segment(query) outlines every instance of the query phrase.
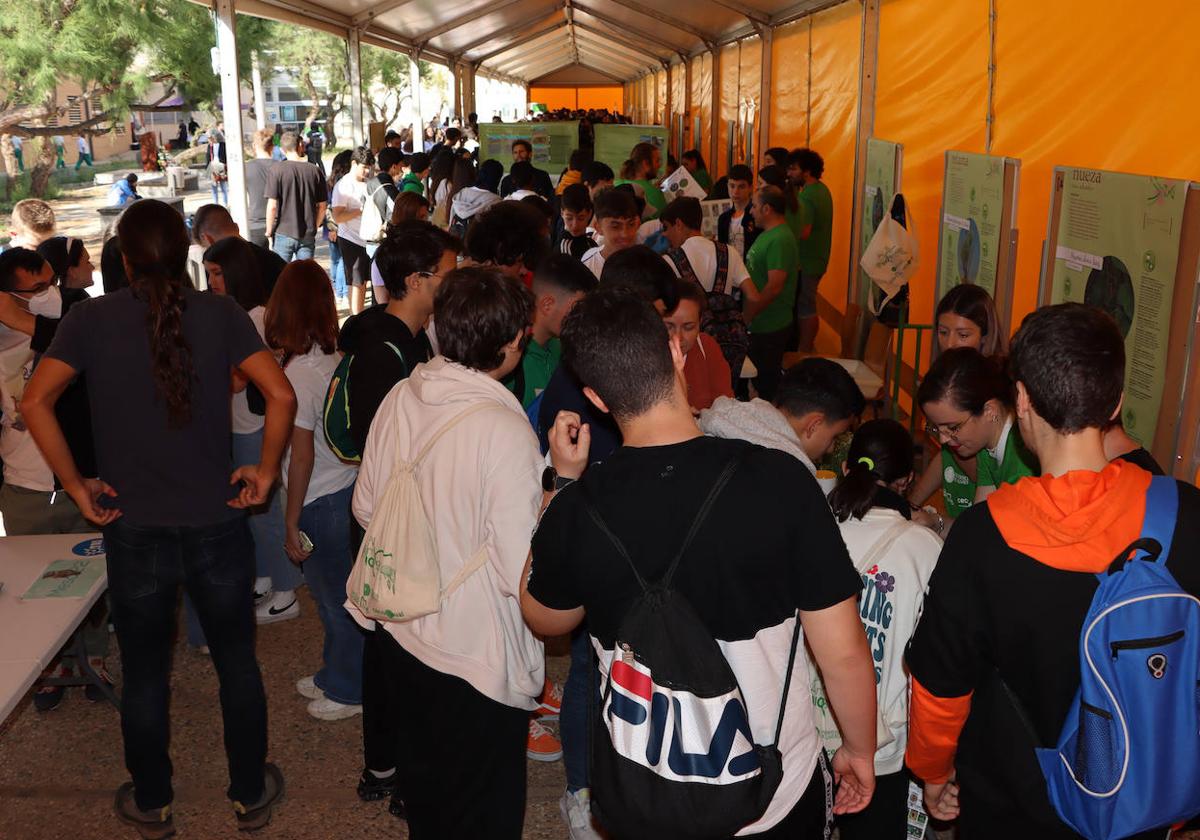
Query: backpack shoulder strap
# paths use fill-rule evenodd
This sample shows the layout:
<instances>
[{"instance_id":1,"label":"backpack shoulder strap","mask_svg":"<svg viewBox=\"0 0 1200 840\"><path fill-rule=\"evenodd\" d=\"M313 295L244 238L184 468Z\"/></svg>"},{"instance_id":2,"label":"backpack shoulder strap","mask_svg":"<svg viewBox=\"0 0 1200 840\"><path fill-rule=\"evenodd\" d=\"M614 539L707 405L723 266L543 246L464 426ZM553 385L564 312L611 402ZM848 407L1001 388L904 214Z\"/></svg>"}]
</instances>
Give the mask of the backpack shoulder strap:
<instances>
[{"instance_id":1,"label":"backpack shoulder strap","mask_svg":"<svg viewBox=\"0 0 1200 840\"><path fill-rule=\"evenodd\" d=\"M1178 486L1176 480L1169 476L1153 476L1147 492L1141 538L1156 540L1161 547L1156 562L1164 565L1171 549L1178 513Z\"/></svg>"},{"instance_id":2,"label":"backpack shoulder strap","mask_svg":"<svg viewBox=\"0 0 1200 840\"><path fill-rule=\"evenodd\" d=\"M462 421L468 417L479 412L495 408L500 410L504 407L490 401L474 404L458 414L446 423L425 443L411 463L415 465L420 464L440 439L445 434Z\"/></svg>"},{"instance_id":3,"label":"backpack shoulder strap","mask_svg":"<svg viewBox=\"0 0 1200 840\"><path fill-rule=\"evenodd\" d=\"M878 560L876 559L886 553L900 536L912 523L908 520L902 518L901 521L895 523L884 532L869 549L861 562L861 566L868 568Z\"/></svg>"},{"instance_id":4,"label":"backpack shoulder strap","mask_svg":"<svg viewBox=\"0 0 1200 840\"><path fill-rule=\"evenodd\" d=\"M781 734L791 682L801 629L799 610L795 614L795 626L791 643L788 661L785 672L782 696L778 715L773 744L778 745Z\"/></svg>"},{"instance_id":5,"label":"backpack shoulder strap","mask_svg":"<svg viewBox=\"0 0 1200 840\"><path fill-rule=\"evenodd\" d=\"M582 503L591 520L608 539L618 554L626 563L632 572L640 588L644 592L649 588L636 567L623 543L611 530L595 506L594 501L589 489L587 482L580 481L579 485L582 492Z\"/></svg>"},{"instance_id":6,"label":"backpack shoulder strap","mask_svg":"<svg viewBox=\"0 0 1200 840\"><path fill-rule=\"evenodd\" d=\"M729 263L729 249L727 245L720 242L713 242L716 252L716 258L717 266L712 293L716 294L725 294L728 277Z\"/></svg>"},{"instance_id":7,"label":"backpack shoulder strap","mask_svg":"<svg viewBox=\"0 0 1200 840\"><path fill-rule=\"evenodd\" d=\"M665 255L670 258L674 264L682 279L688 279L695 276L694 271L686 254L681 247L669 249Z\"/></svg>"},{"instance_id":8,"label":"backpack shoulder strap","mask_svg":"<svg viewBox=\"0 0 1200 840\"><path fill-rule=\"evenodd\" d=\"M411 369L401 350L399 348L395 343L389 341L385 341L384 344L393 351L400 361L404 369L406 378L411 373Z\"/></svg>"},{"instance_id":9,"label":"backpack shoulder strap","mask_svg":"<svg viewBox=\"0 0 1200 840\"><path fill-rule=\"evenodd\" d=\"M714 483L712 488L702 504L678 552L672 561L662 581L662 585L669 589L674 575L683 557L700 528L703 524L721 492L752 449L747 447L730 459Z\"/></svg>"}]
</instances>

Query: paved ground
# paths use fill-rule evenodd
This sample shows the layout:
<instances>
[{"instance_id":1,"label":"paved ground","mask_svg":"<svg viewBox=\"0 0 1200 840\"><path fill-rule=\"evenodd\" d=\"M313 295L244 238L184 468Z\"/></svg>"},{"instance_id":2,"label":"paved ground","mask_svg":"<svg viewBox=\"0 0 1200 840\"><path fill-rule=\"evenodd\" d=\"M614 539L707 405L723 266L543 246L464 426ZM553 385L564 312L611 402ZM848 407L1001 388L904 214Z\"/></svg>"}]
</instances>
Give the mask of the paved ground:
<instances>
[{"instance_id":1,"label":"paved ground","mask_svg":"<svg viewBox=\"0 0 1200 840\"><path fill-rule=\"evenodd\" d=\"M260 629L257 646L269 703L270 757L286 774L286 796L270 826L257 836L293 840L377 836L407 838L404 824L387 814L386 803L360 804L353 790L361 767L361 718L329 723L312 719L293 687L296 679L312 673L320 663L321 629L308 590L301 590L301 618ZM127 777L123 764L118 716L112 706L88 703L81 689L69 689L62 705L56 711L39 715L27 700L0 729L0 840L101 840L137 836L111 816L112 793ZM210 660L188 649L181 638L176 648L172 690L172 758L175 767L176 823L181 838L233 838L239 835L223 792L228 782L223 750L216 677ZM546 840L566 837L556 804L565 783L561 763L529 762L529 790L525 837ZM568 660L563 654L548 659L552 675L564 678ZM119 656L110 657L110 669L119 674Z\"/></svg>"}]
</instances>

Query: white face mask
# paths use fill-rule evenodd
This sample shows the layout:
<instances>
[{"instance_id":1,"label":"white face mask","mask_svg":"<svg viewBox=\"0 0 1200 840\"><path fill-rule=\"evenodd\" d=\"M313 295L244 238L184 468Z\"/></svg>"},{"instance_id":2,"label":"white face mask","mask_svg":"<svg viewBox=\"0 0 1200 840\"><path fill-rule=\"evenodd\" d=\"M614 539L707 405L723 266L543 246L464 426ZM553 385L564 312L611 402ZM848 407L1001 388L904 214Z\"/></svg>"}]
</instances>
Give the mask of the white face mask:
<instances>
[{"instance_id":1,"label":"white face mask","mask_svg":"<svg viewBox=\"0 0 1200 840\"><path fill-rule=\"evenodd\" d=\"M29 298L24 299L28 307L30 314L57 320L62 317L62 301L60 289L56 286L50 286Z\"/></svg>"}]
</instances>

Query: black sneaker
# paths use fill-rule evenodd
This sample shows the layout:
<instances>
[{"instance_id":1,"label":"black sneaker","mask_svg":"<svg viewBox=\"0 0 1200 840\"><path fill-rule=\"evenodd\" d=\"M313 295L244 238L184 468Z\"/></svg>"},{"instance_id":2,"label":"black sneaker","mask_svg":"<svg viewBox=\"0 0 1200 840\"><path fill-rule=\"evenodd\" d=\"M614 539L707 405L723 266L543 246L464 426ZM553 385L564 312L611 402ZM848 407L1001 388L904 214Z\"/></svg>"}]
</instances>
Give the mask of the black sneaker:
<instances>
[{"instance_id":1,"label":"black sneaker","mask_svg":"<svg viewBox=\"0 0 1200 840\"><path fill-rule=\"evenodd\" d=\"M271 818L273 806L280 800L284 791L284 778L278 767L269 761L264 768L264 787L263 794L257 802L245 805L235 800L233 804L240 831L252 831L260 829L267 825Z\"/></svg>"},{"instance_id":2,"label":"black sneaker","mask_svg":"<svg viewBox=\"0 0 1200 840\"><path fill-rule=\"evenodd\" d=\"M398 797L393 795L388 808L390 814L400 819L406 820L407 816L406 812L406 808L402 800Z\"/></svg>"},{"instance_id":3,"label":"black sneaker","mask_svg":"<svg viewBox=\"0 0 1200 840\"><path fill-rule=\"evenodd\" d=\"M357 786L357 793L360 799L365 802L379 801L392 795L394 791L397 777L396 771L386 778L378 778L368 769L364 769Z\"/></svg>"},{"instance_id":4,"label":"black sneaker","mask_svg":"<svg viewBox=\"0 0 1200 840\"><path fill-rule=\"evenodd\" d=\"M114 804L114 811L119 820L128 825L133 826L144 840L160 840L174 836L176 832L173 823L172 809L169 804L159 809L151 811L144 811L137 807L134 795L134 786L132 782L126 782L117 789Z\"/></svg>"},{"instance_id":5,"label":"black sneaker","mask_svg":"<svg viewBox=\"0 0 1200 840\"><path fill-rule=\"evenodd\" d=\"M43 686L36 691L33 697L34 706L38 712L48 712L57 709L61 703L65 694L65 686L58 685L56 686Z\"/></svg>"}]
</instances>

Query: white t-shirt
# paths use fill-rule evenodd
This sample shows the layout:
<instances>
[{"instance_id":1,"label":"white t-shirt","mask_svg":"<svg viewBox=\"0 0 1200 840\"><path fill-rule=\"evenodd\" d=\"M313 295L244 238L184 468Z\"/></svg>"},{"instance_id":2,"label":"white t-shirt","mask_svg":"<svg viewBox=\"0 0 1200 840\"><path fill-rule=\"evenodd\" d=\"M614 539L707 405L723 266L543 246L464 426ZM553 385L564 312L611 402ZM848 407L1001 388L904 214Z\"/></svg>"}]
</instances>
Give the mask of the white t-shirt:
<instances>
[{"instance_id":1,"label":"white t-shirt","mask_svg":"<svg viewBox=\"0 0 1200 840\"><path fill-rule=\"evenodd\" d=\"M316 345L307 354L293 358L283 370L296 393L297 405L295 425L300 428L313 431L315 456L313 468L304 501L306 505L317 499L343 489L353 484L357 475L357 467L341 461L330 449L321 426L326 395L331 378L342 357L341 352L326 354ZM285 490L287 485L291 454L290 446L284 457L282 471Z\"/></svg>"},{"instance_id":2,"label":"white t-shirt","mask_svg":"<svg viewBox=\"0 0 1200 840\"><path fill-rule=\"evenodd\" d=\"M524 189L520 189L509 194L506 198L507 200L518 201L529 196L537 196L537 193L531 190Z\"/></svg>"},{"instance_id":3,"label":"white t-shirt","mask_svg":"<svg viewBox=\"0 0 1200 840\"><path fill-rule=\"evenodd\" d=\"M333 189L330 200L330 208L344 208L352 210L361 210L367 194L367 185L365 181L358 181L355 177L347 176L338 180ZM362 247L366 245L360 235L361 215L349 221L338 223L338 236Z\"/></svg>"},{"instance_id":4,"label":"white t-shirt","mask_svg":"<svg viewBox=\"0 0 1200 840\"><path fill-rule=\"evenodd\" d=\"M252 434L262 429L264 422L264 417L251 412L248 405L246 389L232 395L232 430L234 434ZM265 329L264 324L265 306L259 306L249 310L248 314L265 343Z\"/></svg>"},{"instance_id":5,"label":"white t-shirt","mask_svg":"<svg viewBox=\"0 0 1200 840\"><path fill-rule=\"evenodd\" d=\"M716 243L702 236L692 236L683 243L682 248L701 286L708 292L712 292L716 280L717 264ZM731 293L749 279L750 275L745 266L742 258L734 248L730 247L728 254L728 268L725 294ZM663 257L675 273L679 273L670 257Z\"/></svg>"},{"instance_id":6,"label":"white t-shirt","mask_svg":"<svg viewBox=\"0 0 1200 840\"><path fill-rule=\"evenodd\" d=\"M585 253L581 259L582 264L590 270L598 280L600 278L605 262L605 258L602 254L602 246L598 246Z\"/></svg>"},{"instance_id":7,"label":"white t-shirt","mask_svg":"<svg viewBox=\"0 0 1200 840\"><path fill-rule=\"evenodd\" d=\"M737 215L735 210L735 215L731 215L728 236L729 239L728 246L733 249L743 258L745 257L745 237L744 222L747 211L743 211L741 215Z\"/></svg>"},{"instance_id":8,"label":"white t-shirt","mask_svg":"<svg viewBox=\"0 0 1200 840\"><path fill-rule=\"evenodd\" d=\"M86 153L90 150L87 142L84 137L80 136L81 137L77 137L77 148L79 152Z\"/></svg>"},{"instance_id":9,"label":"white t-shirt","mask_svg":"<svg viewBox=\"0 0 1200 840\"><path fill-rule=\"evenodd\" d=\"M3 473L4 483L31 490L49 492L54 489L53 474L21 418L17 406L34 367L34 354L30 346L30 338L6 327L0 327L0 441L0 456L3 460Z\"/></svg>"}]
</instances>

